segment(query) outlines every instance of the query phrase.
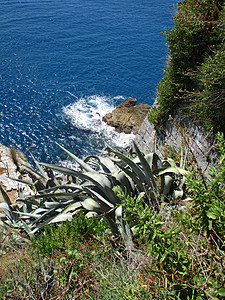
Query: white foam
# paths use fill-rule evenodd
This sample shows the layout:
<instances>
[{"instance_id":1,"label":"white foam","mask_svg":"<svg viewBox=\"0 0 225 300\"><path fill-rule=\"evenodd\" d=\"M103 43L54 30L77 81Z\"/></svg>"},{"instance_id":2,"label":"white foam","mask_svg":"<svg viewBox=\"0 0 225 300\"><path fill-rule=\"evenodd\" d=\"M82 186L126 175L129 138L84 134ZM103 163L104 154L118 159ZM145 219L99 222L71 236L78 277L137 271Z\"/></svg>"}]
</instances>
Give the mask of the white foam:
<instances>
[{"instance_id":1,"label":"white foam","mask_svg":"<svg viewBox=\"0 0 225 300\"><path fill-rule=\"evenodd\" d=\"M101 96L94 95L89 97L79 99L75 102L63 108L63 112L69 120L73 126L79 129L83 129L88 130L95 134L96 138L100 138L119 148L125 148L129 146L135 137L134 134L130 134L120 133L116 132L114 128L108 125L102 121L103 116L107 113L112 111L115 107L115 102L119 99L124 100L124 97L120 96L113 98L109 98Z\"/></svg>"}]
</instances>

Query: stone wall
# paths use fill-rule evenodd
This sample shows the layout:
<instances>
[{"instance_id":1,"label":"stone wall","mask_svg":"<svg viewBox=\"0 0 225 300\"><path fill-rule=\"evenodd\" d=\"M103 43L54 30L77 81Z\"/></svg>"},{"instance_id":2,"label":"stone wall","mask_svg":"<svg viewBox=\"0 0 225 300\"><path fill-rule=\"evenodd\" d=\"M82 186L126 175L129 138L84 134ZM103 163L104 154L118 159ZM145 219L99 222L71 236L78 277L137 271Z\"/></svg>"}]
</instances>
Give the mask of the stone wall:
<instances>
[{"instance_id":1,"label":"stone wall","mask_svg":"<svg viewBox=\"0 0 225 300\"><path fill-rule=\"evenodd\" d=\"M217 153L215 147L216 140L215 136L211 133L206 133L204 129L201 125L193 123L189 118L185 117L178 113L174 117L171 116L162 129L156 130L153 125L151 125L146 117L135 139L136 144L140 146L145 152L150 152L153 150L155 142L157 147L157 153L162 157L164 156L165 146L169 145L177 150L183 145L187 148L188 152L194 156L198 166L205 175L208 176L209 166L213 164L218 163Z\"/></svg>"}]
</instances>

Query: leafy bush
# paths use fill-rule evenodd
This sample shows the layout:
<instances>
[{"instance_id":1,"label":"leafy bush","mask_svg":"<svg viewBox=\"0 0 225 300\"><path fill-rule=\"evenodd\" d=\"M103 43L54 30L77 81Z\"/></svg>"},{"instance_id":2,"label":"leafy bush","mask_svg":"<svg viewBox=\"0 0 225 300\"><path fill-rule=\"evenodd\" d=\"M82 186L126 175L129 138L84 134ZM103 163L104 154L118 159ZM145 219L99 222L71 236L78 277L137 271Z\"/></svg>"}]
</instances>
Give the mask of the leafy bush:
<instances>
[{"instance_id":1,"label":"leafy bush","mask_svg":"<svg viewBox=\"0 0 225 300\"><path fill-rule=\"evenodd\" d=\"M196 76L199 81L199 85L202 87L202 91L197 93L196 94L195 98L189 101L188 112L195 115L198 121L199 121L209 128L213 127L214 129L219 130L224 132L225 128L224 126L225 122L225 118L224 114L225 108L225 50L221 51L217 51L214 55L207 58L199 69L199 71Z\"/></svg>"},{"instance_id":2,"label":"leafy bush","mask_svg":"<svg viewBox=\"0 0 225 300\"><path fill-rule=\"evenodd\" d=\"M211 168L210 181L206 184L197 174L193 173L188 178L188 184L190 192L192 192L193 202L192 208L193 210L193 225L196 229L200 229L204 231L205 235L210 238L212 243L215 243L215 246L219 248L224 247L225 238L225 163L224 165L225 157L225 143L223 134L217 134L218 142L218 147L220 160L220 164Z\"/></svg>"},{"instance_id":3,"label":"leafy bush","mask_svg":"<svg viewBox=\"0 0 225 300\"><path fill-rule=\"evenodd\" d=\"M159 125L166 121L169 115L173 113L177 108L182 107L186 114L208 126L213 126L215 131L219 130L224 131L224 117L221 113L224 109L224 45L225 27L224 23L225 11L224 1L216 0L186 0L178 4L177 14L174 16L175 28L166 31L166 35L170 56L164 72L164 77L161 81L158 87L158 110L150 112L149 119L154 125ZM191 110L185 111L188 106Z\"/></svg>"},{"instance_id":4,"label":"leafy bush","mask_svg":"<svg viewBox=\"0 0 225 300\"><path fill-rule=\"evenodd\" d=\"M100 242L107 228L107 222L102 218L98 218L94 217L90 218L85 217L84 213L81 211L75 215L72 221L66 221L59 225L53 224L45 226L44 231L39 234L35 239L32 239L32 243L37 250L37 253L42 254L50 254L51 252L56 250L65 251L66 249L79 248L79 246L91 239L93 239L93 241Z\"/></svg>"}]
</instances>

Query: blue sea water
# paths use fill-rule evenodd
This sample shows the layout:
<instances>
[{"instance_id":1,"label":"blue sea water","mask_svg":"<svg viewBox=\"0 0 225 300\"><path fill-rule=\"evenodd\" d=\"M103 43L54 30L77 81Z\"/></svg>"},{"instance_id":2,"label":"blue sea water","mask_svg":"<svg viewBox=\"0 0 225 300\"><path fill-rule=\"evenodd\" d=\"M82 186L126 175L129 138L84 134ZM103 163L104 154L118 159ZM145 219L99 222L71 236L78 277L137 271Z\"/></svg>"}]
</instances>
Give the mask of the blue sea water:
<instances>
[{"instance_id":1,"label":"blue sea water","mask_svg":"<svg viewBox=\"0 0 225 300\"><path fill-rule=\"evenodd\" d=\"M55 144L55 140L81 157L93 152L102 147L104 139L117 146L125 147L134 136L115 133L113 129L100 122L103 115L129 96L137 98L139 102L152 104L156 95L156 88L163 75L163 69L168 55L166 45L165 37L162 33L166 27L173 27L172 17L174 13L173 4L179 2L174 0L21 0L0 0L0 142L6 145L10 145L25 152L30 149L38 160L52 162L64 159L62 152Z\"/></svg>"}]
</instances>

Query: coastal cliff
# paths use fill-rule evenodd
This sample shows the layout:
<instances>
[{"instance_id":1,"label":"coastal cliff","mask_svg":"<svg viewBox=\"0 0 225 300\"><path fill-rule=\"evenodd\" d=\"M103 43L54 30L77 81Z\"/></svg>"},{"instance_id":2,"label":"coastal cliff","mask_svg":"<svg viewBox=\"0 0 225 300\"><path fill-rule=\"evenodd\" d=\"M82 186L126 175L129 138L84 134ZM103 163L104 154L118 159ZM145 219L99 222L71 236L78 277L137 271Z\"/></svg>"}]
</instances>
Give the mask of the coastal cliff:
<instances>
[{"instance_id":1,"label":"coastal cliff","mask_svg":"<svg viewBox=\"0 0 225 300\"><path fill-rule=\"evenodd\" d=\"M225 133L225 43L225 8L224 1L189 1L179 2L174 20L175 25L173 29L167 29L165 33L167 39L167 43L169 54L168 60L164 70L164 76L159 85L157 91L157 99L151 108L149 113L142 125L135 140L137 144L143 148L147 152L152 150L155 143L159 152L163 155L168 147L177 151L184 146L194 158L198 166L203 174L208 175L208 168L210 165L218 162L215 147L216 140L215 135L218 131Z\"/></svg>"},{"instance_id":2,"label":"coastal cliff","mask_svg":"<svg viewBox=\"0 0 225 300\"><path fill-rule=\"evenodd\" d=\"M178 152L183 148L193 157L199 169L206 176L208 176L210 166L218 162L217 153L215 148L216 138L212 131L208 132L205 129L203 125L194 122L189 118L178 112L175 114L170 116L163 126L159 129L149 122L148 117L146 117L134 141L144 152L152 152L155 147L159 156L164 157L168 149Z\"/></svg>"}]
</instances>

